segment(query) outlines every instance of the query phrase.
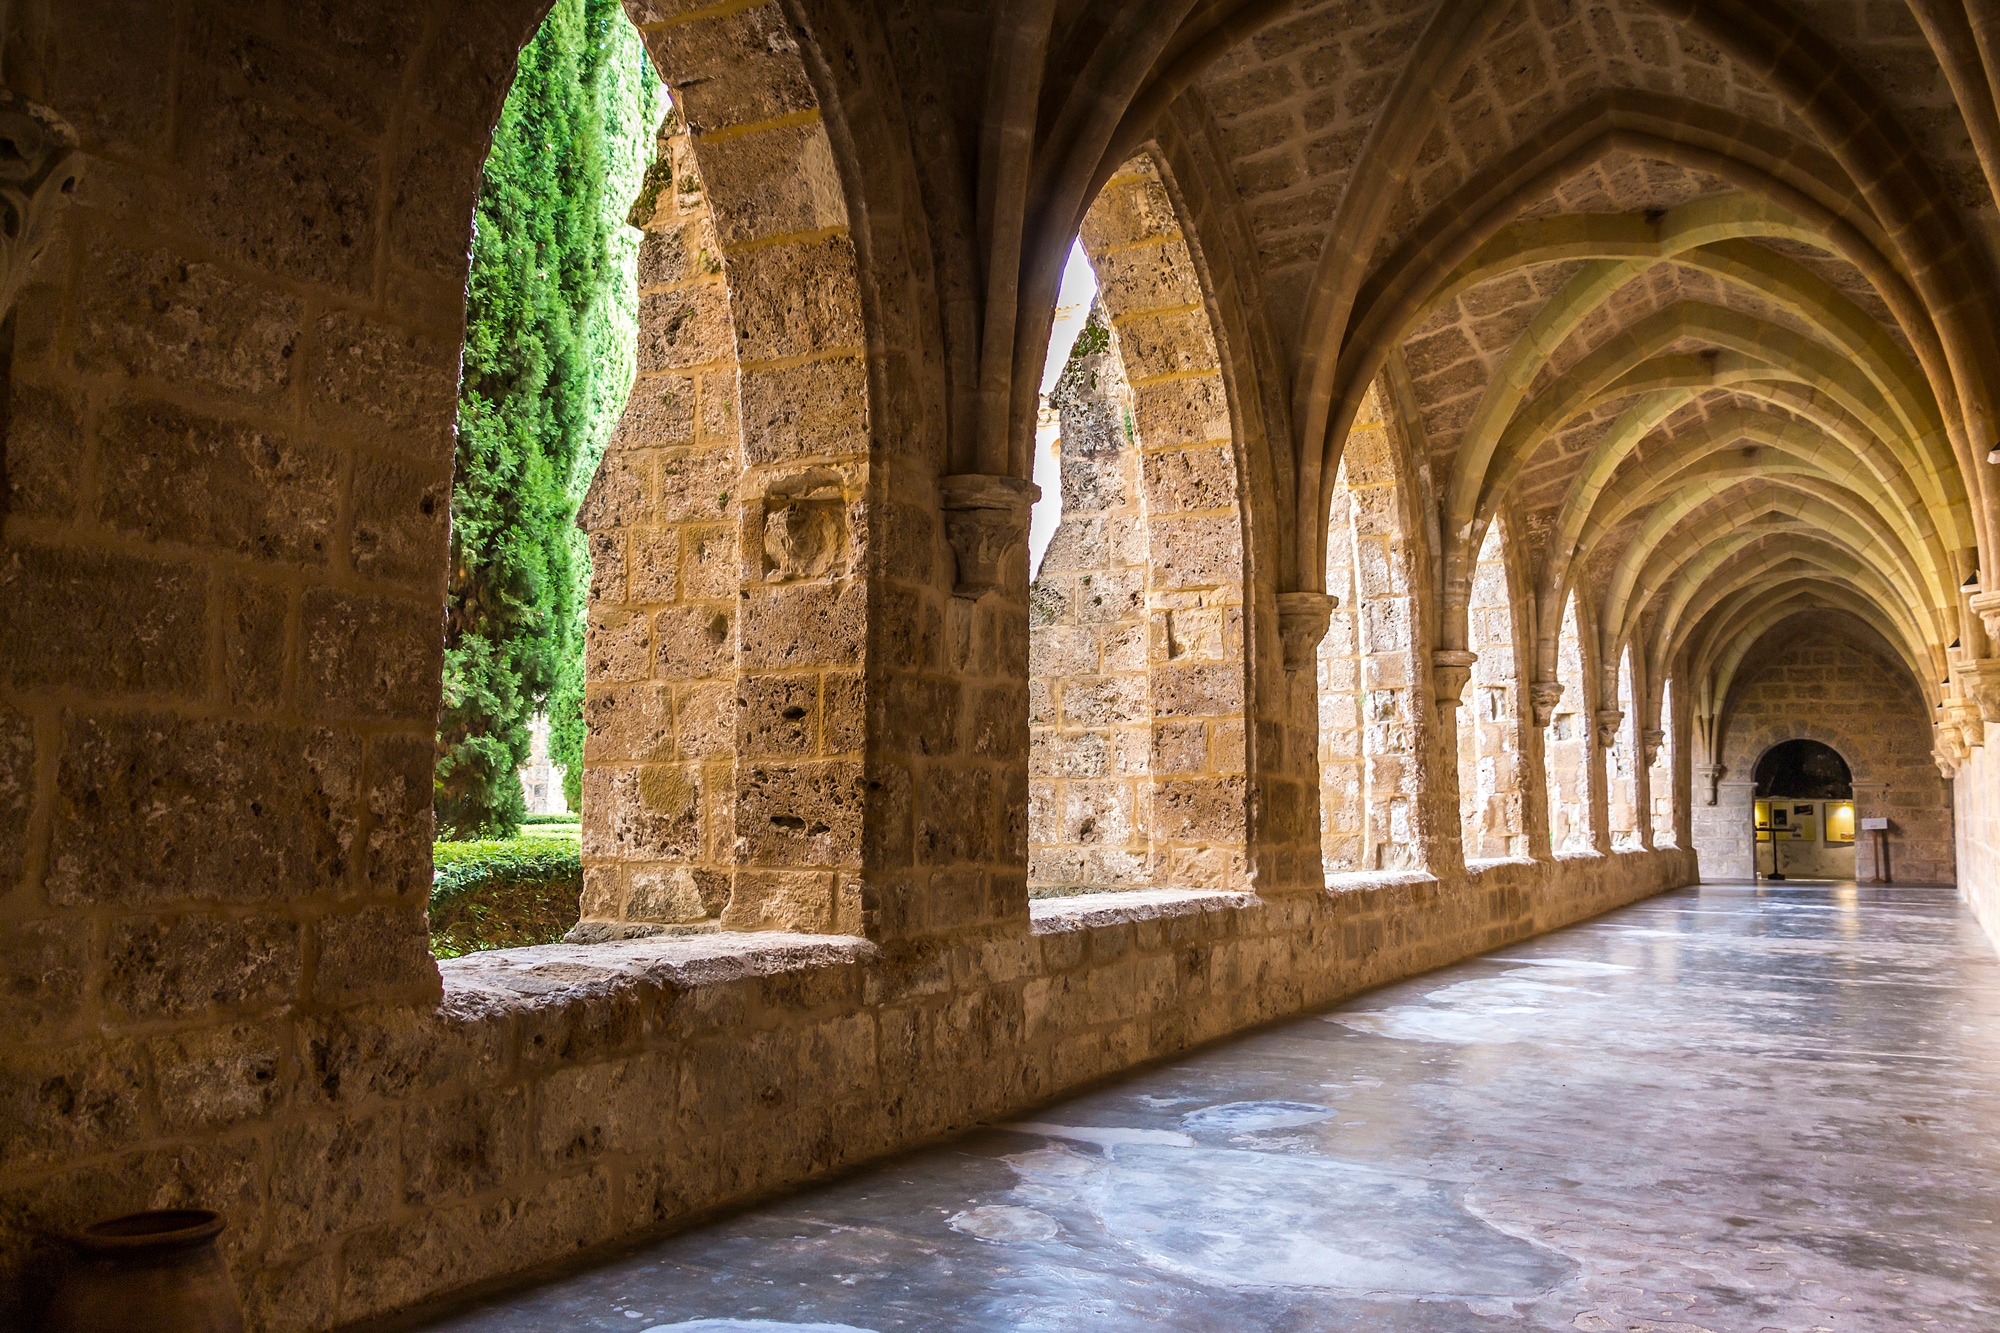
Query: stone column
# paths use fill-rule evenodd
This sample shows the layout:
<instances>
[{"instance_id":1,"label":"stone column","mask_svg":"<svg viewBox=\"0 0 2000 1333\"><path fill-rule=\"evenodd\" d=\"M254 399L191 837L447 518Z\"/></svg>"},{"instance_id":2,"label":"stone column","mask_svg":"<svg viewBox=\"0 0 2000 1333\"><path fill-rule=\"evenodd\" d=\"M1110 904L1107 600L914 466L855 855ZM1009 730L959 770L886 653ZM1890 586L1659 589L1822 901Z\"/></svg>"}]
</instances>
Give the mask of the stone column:
<instances>
[{"instance_id":1,"label":"stone column","mask_svg":"<svg viewBox=\"0 0 2000 1333\"><path fill-rule=\"evenodd\" d=\"M1861 821L1868 818L1887 818L1889 811L1887 800L1890 784L1883 782L1854 782L1852 786L1856 820L1855 875L1858 883L1889 883L1893 872L1889 861L1886 832L1870 833L1861 830Z\"/></svg>"},{"instance_id":2,"label":"stone column","mask_svg":"<svg viewBox=\"0 0 2000 1333\"><path fill-rule=\"evenodd\" d=\"M1755 782L1746 778L1719 781L1713 837L1705 842L1717 850L1717 864L1703 867L1705 875L1721 879L1748 880L1756 878L1757 850L1754 834Z\"/></svg>"}]
</instances>

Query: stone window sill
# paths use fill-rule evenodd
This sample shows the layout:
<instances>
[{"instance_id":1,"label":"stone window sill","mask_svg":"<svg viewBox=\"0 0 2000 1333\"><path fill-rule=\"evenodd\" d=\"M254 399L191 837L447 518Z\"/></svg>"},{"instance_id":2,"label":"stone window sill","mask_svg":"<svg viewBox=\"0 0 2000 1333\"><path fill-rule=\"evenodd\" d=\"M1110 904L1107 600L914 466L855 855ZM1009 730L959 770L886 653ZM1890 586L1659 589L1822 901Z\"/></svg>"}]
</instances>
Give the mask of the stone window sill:
<instances>
[{"instance_id":1,"label":"stone window sill","mask_svg":"<svg viewBox=\"0 0 2000 1333\"><path fill-rule=\"evenodd\" d=\"M592 944L552 944L480 952L438 962L447 1001L455 997L500 999L502 992L532 1003L539 997L604 991L635 983L670 984L693 987L868 962L879 953L875 945L860 937L764 932L718 932L693 935L657 936Z\"/></svg>"},{"instance_id":2,"label":"stone window sill","mask_svg":"<svg viewBox=\"0 0 2000 1333\"><path fill-rule=\"evenodd\" d=\"M1221 909L1244 909L1260 902L1256 894L1242 891L1206 890L1142 889L1030 900L1031 930L1037 934L1114 925L1192 914Z\"/></svg>"},{"instance_id":3,"label":"stone window sill","mask_svg":"<svg viewBox=\"0 0 2000 1333\"><path fill-rule=\"evenodd\" d=\"M1424 871L1403 870L1399 871L1366 871L1333 873L1325 876L1326 889L1332 894L1361 893L1408 886L1431 886L1438 883L1436 876Z\"/></svg>"}]
</instances>

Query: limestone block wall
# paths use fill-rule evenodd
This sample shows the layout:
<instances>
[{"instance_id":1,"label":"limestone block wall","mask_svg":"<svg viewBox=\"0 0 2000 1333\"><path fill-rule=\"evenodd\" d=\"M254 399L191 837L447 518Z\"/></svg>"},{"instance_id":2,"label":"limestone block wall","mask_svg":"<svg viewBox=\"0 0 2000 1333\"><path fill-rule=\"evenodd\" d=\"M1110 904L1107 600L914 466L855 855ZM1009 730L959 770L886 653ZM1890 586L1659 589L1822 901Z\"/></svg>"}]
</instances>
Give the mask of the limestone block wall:
<instances>
[{"instance_id":1,"label":"limestone block wall","mask_svg":"<svg viewBox=\"0 0 2000 1333\"><path fill-rule=\"evenodd\" d=\"M1422 867L1422 847L1415 835L1411 808L1417 782L1413 645L1415 612L1410 573L1411 549L1404 532L1404 507L1379 396L1372 392L1344 451L1336 483L1329 541L1326 590L1338 600L1317 653L1322 856L1326 874Z\"/></svg>"},{"instance_id":2,"label":"limestone block wall","mask_svg":"<svg viewBox=\"0 0 2000 1333\"><path fill-rule=\"evenodd\" d=\"M367 1007L305 1020L249 1094L201 1103L238 1117L205 1133L159 1128L147 1152L3 1179L8 1216L74 1222L129 1196L136 1168L160 1202L201 1202L228 1215L232 1269L259 1333L322 1329L372 1317L647 1233L1044 1100L1137 1063L1547 930L1692 880L1692 855L1668 851L1497 865L1446 880L1420 874L1378 876L1329 892L1267 900L1245 893L1150 891L1035 903L1032 928L924 947L882 947L854 937L735 932L502 951L445 961L439 1004Z\"/></svg>"},{"instance_id":3,"label":"limestone block wall","mask_svg":"<svg viewBox=\"0 0 2000 1333\"><path fill-rule=\"evenodd\" d=\"M1101 351L1073 357L1050 396L1060 415L1062 515L1030 592L1029 715L1030 738L1029 875L1030 892L1150 885L1155 868L1150 837L1155 710L1149 667L1149 541L1141 497L1141 451L1118 339L1100 302L1081 337L1104 342Z\"/></svg>"},{"instance_id":4,"label":"limestone block wall","mask_svg":"<svg viewBox=\"0 0 2000 1333\"><path fill-rule=\"evenodd\" d=\"M1616 727L1615 738L1605 755L1608 784L1607 804L1612 844L1616 849L1641 846L1642 836L1650 834L1650 822L1642 790L1642 765L1638 741L1639 717L1635 702L1632 655L1628 649L1623 656L1618 676L1617 706L1622 716Z\"/></svg>"},{"instance_id":5,"label":"limestone block wall","mask_svg":"<svg viewBox=\"0 0 2000 1333\"><path fill-rule=\"evenodd\" d=\"M1030 880L1041 891L1139 884L1240 888L1249 876L1249 831L1244 523L1238 456L1217 340L1192 253L1157 160L1143 153L1124 164L1086 213L1079 240L1099 276L1100 298L1093 320L1108 327L1105 349L1076 357L1054 394L1062 414L1064 515L1032 592Z\"/></svg>"},{"instance_id":6,"label":"limestone block wall","mask_svg":"<svg viewBox=\"0 0 2000 1333\"><path fill-rule=\"evenodd\" d=\"M1856 789L1857 818L1888 817L1890 874L1896 882L1951 883L1956 872L1952 797L1932 758L1933 730L1926 709L1906 671L1833 634L1808 634L1790 643L1737 678L1719 747L1726 772L1713 807L1698 789L1694 809L1693 839L1705 876L1750 879L1750 803L1755 766L1771 746L1796 738L1815 739L1834 748L1848 762ZM1865 839L1857 845L1857 875L1873 875L1872 850Z\"/></svg>"},{"instance_id":7,"label":"limestone block wall","mask_svg":"<svg viewBox=\"0 0 2000 1333\"><path fill-rule=\"evenodd\" d=\"M1544 731L1543 746L1552 850L1559 853L1588 851L1594 844L1591 820L1591 767L1592 725L1585 695L1586 678L1577 613L1578 597L1573 593L1565 603L1558 650L1558 678L1564 689Z\"/></svg>"},{"instance_id":8,"label":"limestone block wall","mask_svg":"<svg viewBox=\"0 0 2000 1333\"><path fill-rule=\"evenodd\" d=\"M638 280L641 309L638 376L577 521L589 534L593 565L587 638L583 826L585 936L643 932L644 926L715 921L729 912L734 884L738 530L743 468L737 419L737 372L721 248L684 123L674 110L663 129L657 158L632 216L643 231ZM832 928L822 911L816 928Z\"/></svg>"},{"instance_id":9,"label":"limestone block wall","mask_svg":"<svg viewBox=\"0 0 2000 1333\"><path fill-rule=\"evenodd\" d=\"M1955 858L1959 892L1996 946L2000 949L2000 751L1991 743L1973 748L1951 784L1954 815Z\"/></svg>"},{"instance_id":10,"label":"limestone block wall","mask_svg":"<svg viewBox=\"0 0 2000 1333\"><path fill-rule=\"evenodd\" d=\"M1647 773L1652 845L1661 847L1675 845L1678 838L1676 799L1677 746L1674 740L1683 724L1676 714L1676 702L1671 680L1664 687L1660 724L1662 737Z\"/></svg>"},{"instance_id":11,"label":"limestone block wall","mask_svg":"<svg viewBox=\"0 0 2000 1333\"><path fill-rule=\"evenodd\" d=\"M1246 623L1247 533L1241 451L1223 373L1221 341L1195 258L1159 161L1143 152L1124 163L1086 212L1078 236L1100 280L1100 300L1110 316L1130 394L1147 552L1146 647L1151 705L1151 798L1147 819L1156 886L1242 888L1249 875L1250 812L1246 720L1250 647Z\"/></svg>"},{"instance_id":12,"label":"limestone block wall","mask_svg":"<svg viewBox=\"0 0 2000 1333\"><path fill-rule=\"evenodd\" d=\"M1519 717L1520 693L1513 603L1502 525L1498 520L1489 527L1474 574L1468 607L1469 645L1478 656L1458 712L1459 785L1464 854L1468 860L1528 855L1527 814Z\"/></svg>"}]
</instances>

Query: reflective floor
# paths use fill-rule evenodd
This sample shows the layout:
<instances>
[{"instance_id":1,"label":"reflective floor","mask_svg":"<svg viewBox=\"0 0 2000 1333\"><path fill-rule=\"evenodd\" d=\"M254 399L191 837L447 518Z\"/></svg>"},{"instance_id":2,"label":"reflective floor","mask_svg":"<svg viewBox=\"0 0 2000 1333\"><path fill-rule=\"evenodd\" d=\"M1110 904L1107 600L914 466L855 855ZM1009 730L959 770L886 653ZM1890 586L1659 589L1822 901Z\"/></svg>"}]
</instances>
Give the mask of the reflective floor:
<instances>
[{"instance_id":1,"label":"reflective floor","mask_svg":"<svg viewBox=\"0 0 2000 1333\"><path fill-rule=\"evenodd\" d=\"M1950 890L1799 883L1687 889L1228 1043L1035 1113L1032 1119L894 1161L433 1325L454 1330L770 1331L923 1330L1578 1330L1629 1333L2000 1331L2000 961Z\"/></svg>"}]
</instances>

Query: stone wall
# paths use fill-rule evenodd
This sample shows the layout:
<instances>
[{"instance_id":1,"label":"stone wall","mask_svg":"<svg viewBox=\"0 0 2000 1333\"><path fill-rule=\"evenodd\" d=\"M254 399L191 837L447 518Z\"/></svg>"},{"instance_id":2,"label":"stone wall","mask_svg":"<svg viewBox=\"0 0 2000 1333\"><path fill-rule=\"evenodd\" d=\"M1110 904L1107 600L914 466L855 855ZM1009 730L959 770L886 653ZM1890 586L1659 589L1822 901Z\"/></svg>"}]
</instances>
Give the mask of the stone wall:
<instances>
[{"instance_id":1,"label":"stone wall","mask_svg":"<svg viewBox=\"0 0 2000 1333\"><path fill-rule=\"evenodd\" d=\"M1952 784L1956 865L1959 891L1995 945L2000 950L2000 752L1991 744L1972 748Z\"/></svg>"},{"instance_id":2,"label":"stone wall","mask_svg":"<svg viewBox=\"0 0 2000 1333\"><path fill-rule=\"evenodd\" d=\"M1510 578L1503 523L1490 525L1475 570L1468 609L1470 648L1478 655L1458 713L1458 771L1465 858L1469 860L1528 856L1528 819L1521 740L1515 621L1512 610L1516 600Z\"/></svg>"},{"instance_id":3,"label":"stone wall","mask_svg":"<svg viewBox=\"0 0 2000 1333\"><path fill-rule=\"evenodd\" d=\"M1629 848L1641 845L1643 836L1650 836L1650 819L1644 807L1639 739L1640 718L1636 703L1633 676L1633 657L1629 649L1623 654L1618 673L1617 708L1621 716L1615 730L1615 738L1605 755L1607 783L1607 811L1613 848Z\"/></svg>"},{"instance_id":4,"label":"stone wall","mask_svg":"<svg viewBox=\"0 0 2000 1333\"><path fill-rule=\"evenodd\" d=\"M1889 876L1902 883L1952 883L1955 869L1952 797L1932 758L1933 725L1906 669L1861 645L1844 626L1809 627L1780 644L1737 676L1719 747L1725 772L1715 805L1709 805L1699 783L1693 811L1693 841L1706 877L1751 879L1751 795L1756 763L1769 748L1790 739L1813 739L1833 747L1848 762L1855 787L1857 818L1888 817ZM1872 838L1862 834L1856 849L1856 875L1869 879L1875 872Z\"/></svg>"},{"instance_id":5,"label":"stone wall","mask_svg":"<svg viewBox=\"0 0 2000 1333\"><path fill-rule=\"evenodd\" d=\"M737 419L737 371L722 253L685 124L676 110L663 127L656 159L630 220L640 227L638 372L627 404L577 518L589 535L592 565L586 659L582 938L641 933L669 924L764 916L747 902L733 905L737 706L737 604L743 463ZM791 734L816 744L825 718L816 689L806 689ZM800 928L832 929L831 903L823 899L807 913L794 906Z\"/></svg>"},{"instance_id":6,"label":"stone wall","mask_svg":"<svg viewBox=\"0 0 2000 1333\"><path fill-rule=\"evenodd\" d=\"M1060 418L1062 516L1030 591L1029 700L1030 752L1029 825L1029 892L1144 887L1154 882L1151 828L1154 704L1149 666L1149 541L1141 495L1141 454L1121 349L1100 302L1081 338L1104 340L1100 350L1073 355L1050 396Z\"/></svg>"},{"instance_id":7,"label":"stone wall","mask_svg":"<svg viewBox=\"0 0 2000 1333\"><path fill-rule=\"evenodd\" d=\"M1592 725L1585 693L1586 676L1578 618L1578 594L1565 598L1557 662L1562 693L1544 729L1543 745L1552 850L1558 853L1584 852L1595 846L1592 824Z\"/></svg>"},{"instance_id":8,"label":"stone wall","mask_svg":"<svg viewBox=\"0 0 2000 1333\"><path fill-rule=\"evenodd\" d=\"M1145 642L1150 740L1146 834L1155 886L1240 888L1250 879L1249 748L1245 712L1252 653L1246 619L1246 592L1250 577L1245 448L1225 379L1215 310L1161 162L1149 151L1123 162L1084 214L1078 240L1095 268L1129 394L1130 421L1116 423L1136 448L1137 496L1145 533Z\"/></svg>"},{"instance_id":9,"label":"stone wall","mask_svg":"<svg viewBox=\"0 0 2000 1333\"><path fill-rule=\"evenodd\" d=\"M1327 563L1327 590L1337 601L1317 653L1322 862L1328 874L1421 868L1423 852L1413 828L1412 805L1418 774L1412 709L1416 706L1410 544L1404 535L1405 507L1379 397L1372 395L1343 455L1335 489Z\"/></svg>"},{"instance_id":10,"label":"stone wall","mask_svg":"<svg viewBox=\"0 0 2000 1333\"><path fill-rule=\"evenodd\" d=\"M228 1251L255 1330L315 1330L378 1315L645 1233L1037 1102L1134 1064L1591 915L1692 879L1690 855L1643 853L1492 866L1467 877L1380 876L1307 897L1153 891L1036 903L1032 930L963 938L945 947L878 946L856 938L737 932L493 952L443 962L444 996L435 1006L369 1006L280 1024L261 1063L157 1065L144 1047L90 1065L74 1094L92 1101L100 1142L129 1141L119 1152L86 1153L53 1105L29 1121L34 1137L14 1145L5 1198L9 1218L72 1224L137 1200L215 1206L229 1217Z\"/></svg>"},{"instance_id":11,"label":"stone wall","mask_svg":"<svg viewBox=\"0 0 2000 1333\"><path fill-rule=\"evenodd\" d=\"M1676 846L1678 837L1676 819L1676 778L1678 747L1674 739L1680 725L1675 718L1676 700L1671 682L1664 685L1660 723L1660 738L1647 771L1652 845L1659 847Z\"/></svg>"}]
</instances>

